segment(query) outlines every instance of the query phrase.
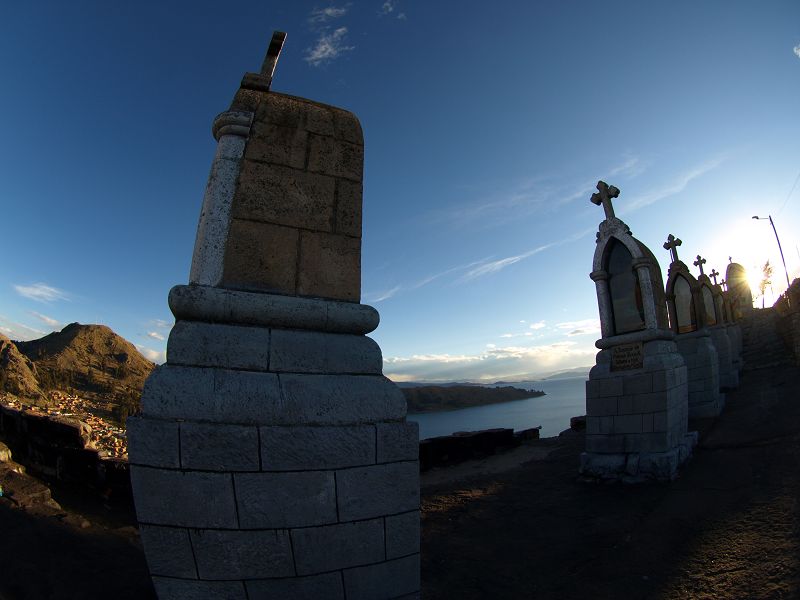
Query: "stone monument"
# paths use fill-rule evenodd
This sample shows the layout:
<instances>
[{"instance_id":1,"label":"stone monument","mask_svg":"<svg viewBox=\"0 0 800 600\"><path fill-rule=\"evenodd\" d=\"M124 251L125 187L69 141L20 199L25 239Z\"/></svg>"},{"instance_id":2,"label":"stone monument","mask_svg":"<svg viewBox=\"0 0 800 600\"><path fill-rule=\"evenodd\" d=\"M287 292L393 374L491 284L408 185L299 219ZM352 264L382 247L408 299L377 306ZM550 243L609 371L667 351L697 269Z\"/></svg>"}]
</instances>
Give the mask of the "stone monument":
<instances>
[{"instance_id":1,"label":"stone monument","mask_svg":"<svg viewBox=\"0 0 800 600\"><path fill-rule=\"evenodd\" d=\"M596 285L602 336L596 343L599 350L586 387L587 418L586 450L581 456L581 474L592 478L634 481L650 479L669 480L675 477L678 468L690 455L697 438L696 432L688 433L687 369L674 341L675 335L669 328L664 290L659 266L652 252L632 235L627 225L615 216L611 200L619 195L619 190L600 181L591 201L604 207L606 219L600 223L591 276Z\"/></svg>"},{"instance_id":2,"label":"stone monument","mask_svg":"<svg viewBox=\"0 0 800 600\"><path fill-rule=\"evenodd\" d=\"M166 363L155 370L144 387L141 414L128 420L131 477L141 535L154 584L160 599L355 598L418 597L420 587L418 430L416 424L405 421L406 404L400 390L383 375L380 347L365 335L376 328L380 317L374 309L359 303L362 197L363 137L357 117L344 110L269 90L284 35L276 32L260 74L246 73L229 109L214 120L212 131L218 142L200 217L189 283L172 288L168 301L177 321L169 337Z\"/></svg>"},{"instance_id":3,"label":"stone monument","mask_svg":"<svg viewBox=\"0 0 800 600\"><path fill-rule=\"evenodd\" d=\"M741 264L732 262L732 257L729 257L729 263L726 269L727 295L731 304L732 316L735 321L739 320L743 317L749 315L753 310L753 301L752 294L746 270Z\"/></svg>"},{"instance_id":4,"label":"stone monument","mask_svg":"<svg viewBox=\"0 0 800 600\"><path fill-rule=\"evenodd\" d=\"M711 334L703 319L705 313L696 309L702 302L700 285L683 262L679 260L677 249L683 242L670 234L663 247L671 252L671 263L669 267L666 288L666 296L671 328L676 335L676 345L687 367L689 418L717 417L724 406L724 397L720 392L719 369L719 361L716 349L711 339Z\"/></svg>"},{"instance_id":5,"label":"stone monument","mask_svg":"<svg viewBox=\"0 0 800 600\"><path fill-rule=\"evenodd\" d=\"M700 285L700 311L702 315L704 325L709 329L712 341L717 351L719 362L720 390L731 390L738 387L738 372L734 367L733 357L730 338L726 327L722 320L722 315L718 313L718 308L714 296L712 284L709 278L705 273L703 266L707 261L698 254L693 264L698 267L700 274L697 280Z\"/></svg>"},{"instance_id":6,"label":"stone monument","mask_svg":"<svg viewBox=\"0 0 800 600\"><path fill-rule=\"evenodd\" d=\"M722 322L725 326L727 334L729 338L731 349L732 364L733 368L737 373L741 373L743 366L743 361L742 357L743 345L742 334L740 326L733 320L729 304L721 285L717 280L720 273L713 269L709 276L713 281L712 290L717 313L720 317Z\"/></svg>"}]
</instances>

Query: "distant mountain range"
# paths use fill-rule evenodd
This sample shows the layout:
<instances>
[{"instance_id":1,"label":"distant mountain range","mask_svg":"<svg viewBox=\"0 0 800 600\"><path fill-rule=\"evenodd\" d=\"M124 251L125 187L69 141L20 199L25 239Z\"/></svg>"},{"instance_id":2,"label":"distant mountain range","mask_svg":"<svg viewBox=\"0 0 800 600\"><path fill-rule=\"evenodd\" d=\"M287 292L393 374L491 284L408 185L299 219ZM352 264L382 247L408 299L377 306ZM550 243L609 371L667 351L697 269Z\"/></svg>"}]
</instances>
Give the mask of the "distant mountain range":
<instances>
[{"instance_id":1,"label":"distant mountain range","mask_svg":"<svg viewBox=\"0 0 800 600\"><path fill-rule=\"evenodd\" d=\"M522 389L510 386L500 387L489 387L473 385L451 385L449 386L426 386L404 387L402 391L406 399L408 412L413 413L433 412L458 409L530 398L545 395L542 391Z\"/></svg>"},{"instance_id":2,"label":"distant mountain range","mask_svg":"<svg viewBox=\"0 0 800 600\"><path fill-rule=\"evenodd\" d=\"M0 390L39 404L48 402L46 392L54 390L73 391L85 399L116 405L128 405L133 409L138 405L145 380L156 365L145 359L133 345L106 326L73 323L38 340L15 342L4 336L0 336Z\"/></svg>"}]
</instances>

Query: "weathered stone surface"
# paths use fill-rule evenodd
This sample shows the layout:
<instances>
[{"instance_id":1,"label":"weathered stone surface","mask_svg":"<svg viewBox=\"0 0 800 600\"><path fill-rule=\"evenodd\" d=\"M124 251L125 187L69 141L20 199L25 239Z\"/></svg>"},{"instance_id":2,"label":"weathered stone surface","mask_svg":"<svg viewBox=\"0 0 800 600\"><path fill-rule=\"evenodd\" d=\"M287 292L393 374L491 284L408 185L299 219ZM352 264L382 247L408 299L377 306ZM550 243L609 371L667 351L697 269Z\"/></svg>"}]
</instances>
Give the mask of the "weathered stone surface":
<instances>
[{"instance_id":1,"label":"weathered stone surface","mask_svg":"<svg viewBox=\"0 0 800 600\"><path fill-rule=\"evenodd\" d=\"M283 411L280 415L276 415L274 423L356 424L388 420L400 420L406 416L406 403L403 394L392 382L381 376L290 374L280 375L280 385L284 400Z\"/></svg>"},{"instance_id":2,"label":"weathered stone surface","mask_svg":"<svg viewBox=\"0 0 800 600\"><path fill-rule=\"evenodd\" d=\"M218 421L232 423L254 423L267 422L280 412L281 398L277 375L269 373L261 373L216 369L163 365L156 369L146 383L142 398L143 414L164 418Z\"/></svg>"},{"instance_id":3,"label":"weathered stone surface","mask_svg":"<svg viewBox=\"0 0 800 600\"><path fill-rule=\"evenodd\" d=\"M404 514L386 517L386 549L387 559L393 559L412 554L419 553L420 547L420 515L419 511L414 511Z\"/></svg>"},{"instance_id":4,"label":"weathered stone surface","mask_svg":"<svg viewBox=\"0 0 800 600\"><path fill-rule=\"evenodd\" d=\"M222 286L241 289L254 289L292 294L296 293L298 229L265 223L232 219L230 227L230 232L225 252Z\"/></svg>"},{"instance_id":5,"label":"weathered stone surface","mask_svg":"<svg viewBox=\"0 0 800 600\"><path fill-rule=\"evenodd\" d=\"M382 355L379 347L372 339L367 337L332 333L277 329L272 331L272 340L269 359L270 370L274 372L321 373L382 374Z\"/></svg>"},{"instance_id":6,"label":"weathered stone surface","mask_svg":"<svg viewBox=\"0 0 800 600\"><path fill-rule=\"evenodd\" d=\"M335 484L333 472L317 471L304 472L241 474L234 474L240 525L245 528L282 528L329 524L337 521Z\"/></svg>"},{"instance_id":7,"label":"weathered stone surface","mask_svg":"<svg viewBox=\"0 0 800 600\"><path fill-rule=\"evenodd\" d=\"M197 232L189 280L193 283L208 285L217 285L222 275L224 244L229 231L231 209L236 183L240 168L240 160L244 147L244 138L228 135L221 138L206 189Z\"/></svg>"},{"instance_id":8,"label":"weathered stone surface","mask_svg":"<svg viewBox=\"0 0 800 600\"><path fill-rule=\"evenodd\" d=\"M305 130L268 123L258 122L254 124L245 155L245 159L292 167L300 169L305 168L305 162L308 134Z\"/></svg>"},{"instance_id":9,"label":"weathered stone surface","mask_svg":"<svg viewBox=\"0 0 800 600\"><path fill-rule=\"evenodd\" d=\"M360 182L363 176L363 146L346 142L325 136L311 135L309 139L308 169L309 171Z\"/></svg>"},{"instance_id":10,"label":"weathered stone surface","mask_svg":"<svg viewBox=\"0 0 800 600\"><path fill-rule=\"evenodd\" d=\"M138 416L130 416L126 421L126 428L128 444L129 463L159 467L176 468L180 467L179 458L179 441L178 424L173 421L166 421Z\"/></svg>"},{"instance_id":11,"label":"weathered stone surface","mask_svg":"<svg viewBox=\"0 0 800 600\"><path fill-rule=\"evenodd\" d=\"M290 576L295 574L291 546L288 531L238 531L194 530L190 532L197 563L198 572L201 579L219 580L226 579L249 579Z\"/></svg>"},{"instance_id":12,"label":"weathered stone surface","mask_svg":"<svg viewBox=\"0 0 800 600\"><path fill-rule=\"evenodd\" d=\"M169 305L177 320L254 325L291 329L303 329L360 335L368 333L376 329L379 323L379 314L373 307L355 303L234 290L200 285L186 286L180 285L172 288L169 295Z\"/></svg>"},{"instance_id":13,"label":"weathered stone surface","mask_svg":"<svg viewBox=\"0 0 800 600\"><path fill-rule=\"evenodd\" d=\"M204 367L215 367L260 370L268 370L270 357L270 329L262 327L254 327L187 321L178 321L170 332L167 349L168 364L173 364Z\"/></svg>"},{"instance_id":14,"label":"weathered stone surface","mask_svg":"<svg viewBox=\"0 0 800 600\"><path fill-rule=\"evenodd\" d=\"M418 423L411 421L403 421L390 423L379 423L375 425L377 433L377 462L381 463L398 461L419 460L419 428Z\"/></svg>"},{"instance_id":15,"label":"weathered stone surface","mask_svg":"<svg viewBox=\"0 0 800 600\"><path fill-rule=\"evenodd\" d=\"M213 423L182 422L181 427L181 463L183 468L222 471L259 471L259 453L258 430L255 426L249 426Z\"/></svg>"},{"instance_id":16,"label":"weathered stone surface","mask_svg":"<svg viewBox=\"0 0 800 600\"><path fill-rule=\"evenodd\" d=\"M151 524L172 525L184 527L203 528L209 527L232 528L237 527L236 512L231 475L227 474L172 471L132 465L130 469L132 486L136 499L137 518L140 523Z\"/></svg>"},{"instance_id":17,"label":"weathered stone surface","mask_svg":"<svg viewBox=\"0 0 800 600\"><path fill-rule=\"evenodd\" d=\"M145 549L149 569L151 574L192 579L197 577L197 571L188 531L184 529L146 525L139 525L139 532Z\"/></svg>"},{"instance_id":18,"label":"weathered stone surface","mask_svg":"<svg viewBox=\"0 0 800 600\"><path fill-rule=\"evenodd\" d=\"M363 145L363 136L362 129L358 120L354 114L340 109L333 109L334 126L335 130L334 137L354 144Z\"/></svg>"},{"instance_id":19,"label":"weathered stone surface","mask_svg":"<svg viewBox=\"0 0 800 600\"><path fill-rule=\"evenodd\" d=\"M306 469L331 469L375 464L375 428L371 425L364 426L308 427L299 426L261 427L261 436L262 468L266 471L301 470Z\"/></svg>"},{"instance_id":20,"label":"weathered stone surface","mask_svg":"<svg viewBox=\"0 0 800 600\"><path fill-rule=\"evenodd\" d=\"M309 229L317 231L331 232L335 196L336 182L334 178L323 174L313 173L281 166L245 161L242 167L238 185L232 207L232 216L236 219L265 222L295 228Z\"/></svg>"},{"instance_id":21,"label":"weathered stone surface","mask_svg":"<svg viewBox=\"0 0 800 600\"><path fill-rule=\"evenodd\" d=\"M345 520L365 519L419 509L419 467L417 462L401 462L337 471L336 484L340 519Z\"/></svg>"},{"instance_id":22,"label":"weathered stone surface","mask_svg":"<svg viewBox=\"0 0 800 600\"><path fill-rule=\"evenodd\" d=\"M321 527L312 527L292 530L291 534L298 574L305 575L318 573L383 561L385 557L384 526L383 519L351 523L342 523Z\"/></svg>"},{"instance_id":23,"label":"weathered stone surface","mask_svg":"<svg viewBox=\"0 0 800 600\"><path fill-rule=\"evenodd\" d=\"M246 581L248 600L303 599L317 599L344 600L344 591L342 578L339 572L311 576L282 579Z\"/></svg>"},{"instance_id":24,"label":"weathered stone surface","mask_svg":"<svg viewBox=\"0 0 800 600\"><path fill-rule=\"evenodd\" d=\"M300 241L300 257L296 293L300 295L322 297L356 302L360 299L361 269L361 244L360 239L347 236L308 231L302 231Z\"/></svg>"},{"instance_id":25,"label":"weathered stone surface","mask_svg":"<svg viewBox=\"0 0 800 600\"><path fill-rule=\"evenodd\" d=\"M338 179L336 190L336 207L335 232L353 237L362 238L362 199L363 187L361 182L355 182L342 179Z\"/></svg>"},{"instance_id":26,"label":"weathered stone surface","mask_svg":"<svg viewBox=\"0 0 800 600\"><path fill-rule=\"evenodd\" d=\"M345 570L344 577L347 600L370 600L396 598L419 591L420 587L420 569L419 554L378 564Z\"/></svg>"},{"instance_id":27,"label":"weathered stone surface","mask_svg":"<svg viewBox=\"0 0 800 600\"><path fill-rule=\"evenodd\" d=\"M246 594L243 581L196 581L153 576L153 581L159 600L248 600Z\"/></svg>"}]
</instances>

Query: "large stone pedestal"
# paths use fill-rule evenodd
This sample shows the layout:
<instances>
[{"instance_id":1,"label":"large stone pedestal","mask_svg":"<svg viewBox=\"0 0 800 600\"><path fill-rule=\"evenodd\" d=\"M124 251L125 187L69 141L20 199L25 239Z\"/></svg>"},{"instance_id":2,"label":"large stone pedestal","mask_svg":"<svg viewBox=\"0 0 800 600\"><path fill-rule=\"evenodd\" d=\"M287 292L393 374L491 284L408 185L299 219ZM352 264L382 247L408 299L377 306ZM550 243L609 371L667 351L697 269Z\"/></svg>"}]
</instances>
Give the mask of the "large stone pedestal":
<instances>
[{"instance_id":1,"label":"large stone pedestal","mask_svg":"<svg viewBox=\"0 0 800 600\"><path fill-rule=\"evenodd\" d=\"M606 480L640 481L649 479L670 480L675 477L679 466L689 457L696 442L696 432L687 433L688 410L687 405L687 369L673 339L672 331L651 331L599 339L597 344L601 349L597 356L596 366L592 368L586 390L587 408L586 450L581 456L581 473L585 476ZM635 356L640 352L641 362L626 360L622 368L617 364L619 355Z\"/></svg>"},{"instance_id":2,"label":"large stone pedestal","mask_svg":"<svg viewBox=\"0 0 800 600\"><path fill-rule=\"evenodd\" d=\"M131 473L142 540L159 598L349 598L388 598L419 592L419 490L417 425L405 421L405 399L397 387L381 375L382 361L379 346L364 334L378 326L378 314L371 307L350 303L227 290L203 286L178 286L171 291L170 304L177 321L169 337L168 361L149 378L142 397L142 415L128 419Z\"/></svg>"},{"instance_id":3,"label":"large stone pedestal","mask_svg":"<svg viewBox=\"0 0 800 600\"><path fill-rule=\"evenodd\" d=\"M695 332L679 334L676 339L677 348L684 360L687 370L688 394L688 418L700 418L715 417L720 414L724 406L724 395L720 393L719 362L717 352L711 340L710 333L706 328Z\"/></svg>"}]
</instances>

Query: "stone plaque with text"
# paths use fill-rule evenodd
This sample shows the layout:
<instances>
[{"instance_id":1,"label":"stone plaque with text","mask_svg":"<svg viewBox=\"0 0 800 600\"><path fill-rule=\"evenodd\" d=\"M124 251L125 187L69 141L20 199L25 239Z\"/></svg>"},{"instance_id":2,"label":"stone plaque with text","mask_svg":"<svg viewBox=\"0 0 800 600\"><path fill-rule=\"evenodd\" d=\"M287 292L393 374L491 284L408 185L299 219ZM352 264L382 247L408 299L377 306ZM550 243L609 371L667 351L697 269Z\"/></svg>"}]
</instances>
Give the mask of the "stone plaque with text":
<instances>
[{"instance_id":1,"label":"stone plaque with text","mask_svg":"<svg viewBox=\"0 0 800 600\"><path fill-rule=\"evenodd\" d=\"M628 370L642 368L643 364L643 343L635 343L622 345L612 348L611 371L617 371Z\"/></svg>"}]
</instances>

